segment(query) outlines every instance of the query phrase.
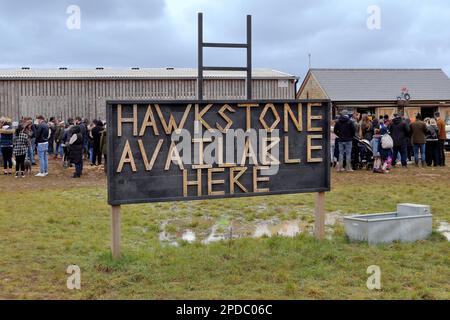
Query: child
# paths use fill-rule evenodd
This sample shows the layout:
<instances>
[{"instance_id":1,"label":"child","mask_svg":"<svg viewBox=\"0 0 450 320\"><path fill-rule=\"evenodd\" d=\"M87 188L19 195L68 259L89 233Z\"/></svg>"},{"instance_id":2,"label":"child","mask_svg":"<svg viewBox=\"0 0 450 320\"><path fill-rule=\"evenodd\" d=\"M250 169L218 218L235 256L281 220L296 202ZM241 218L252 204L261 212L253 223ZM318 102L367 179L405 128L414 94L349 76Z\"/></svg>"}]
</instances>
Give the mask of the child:
<instances>
[{"instance_id":1,"label":"child","mask_svg":"<svg viewBox=\"0 0 450 320\"><path fill-rule=\"evenodd\" d=\"M29 147L29 142L28 135L24 131L23 125L19 125L15 132L13 139L13 153L15 157L16 161L16 171L15 176L17 179L20 175L23 179L25 176L25 160Z\"/></svg>"},{"instance_id":2,"label":"child","mask_svg":"<svg viewBox=\"0 0 450 320\"><path fill-rule=\"evenodd\" d=\"M382 164L380 151L379 151L381 147L381 138L380 129L374 129L374 134L371 141L371 146L372 148L374 161L373 170L374 173L384 173L383 169L382 168Z\"/></svg>"},{"instance_id":3,"label":"child","mask_svg":"<svg viewBox=\"0 0 450 320\"><path fill-rule=\"evenodd\" d=\"M389 173L392 163L392 149L390 148L383 148L381 141L383 135L388 134L389 134L388 128L385 124L381 124L380 127L380 137L381 135L380 141L379 148L378 150L380 154L382 163L382 169L384 173Z\"/></svg>"}]
</instances>

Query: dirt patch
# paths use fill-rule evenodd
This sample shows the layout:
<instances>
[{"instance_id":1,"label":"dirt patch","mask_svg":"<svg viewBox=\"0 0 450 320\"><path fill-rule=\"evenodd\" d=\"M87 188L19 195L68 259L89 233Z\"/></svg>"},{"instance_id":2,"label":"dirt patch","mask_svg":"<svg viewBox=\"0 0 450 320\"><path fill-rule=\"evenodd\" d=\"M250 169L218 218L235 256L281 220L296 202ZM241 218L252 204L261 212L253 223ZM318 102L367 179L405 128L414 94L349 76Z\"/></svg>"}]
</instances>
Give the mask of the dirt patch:
<instances>
[{"instance_id":1,"label":"dirt patch","mask_svg":"<svg viewBox=\"0 0 450 320\"><path fill-rule=\"evenodd\" d=\"M34 175L39 172L39 165L32 166L32 174L23 178L16 178L14 176L8 176L0 175L0 184L4 186L7 185L11 190L22 191L52 189L61 189L85 187L106 187L106 176L103 170L103 166L91 166L86 162L84 163L83 176L78 179L73 179L74 167L64 168L61 160L57 159L49 158L49 174L45 177L35 177Z\"/></svg>"}]
</instances>

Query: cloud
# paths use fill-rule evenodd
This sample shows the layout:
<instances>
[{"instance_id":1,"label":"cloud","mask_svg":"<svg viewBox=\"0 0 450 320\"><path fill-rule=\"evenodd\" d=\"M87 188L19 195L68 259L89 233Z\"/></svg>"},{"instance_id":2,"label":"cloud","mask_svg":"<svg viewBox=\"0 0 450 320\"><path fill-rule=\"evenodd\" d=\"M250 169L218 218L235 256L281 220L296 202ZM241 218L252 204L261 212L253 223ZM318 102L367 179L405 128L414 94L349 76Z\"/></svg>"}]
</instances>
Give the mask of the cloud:
<instances>
[{"instance_id":1,"label":"cloud","mask_svg":"<svg viewBox=\"0 0 450 320\"><path fill-rule=\"evenodd\" d=\"M266 67L304 76L308 67L308 54L312 53L312 67L441 67L450 75L450 44L448 40L450 31L450 3L443 0L428 2L415 0L409 1L348 1L245 0L160 0L144 1L96 0L14 1L0 0L0 67L61 67L129 67L133 66L148 67L197 67L197 12L204 12L205 41L245 42L245 14L253 14L253 66ZM205 53L205 63L212 65L241 65L245 63L245 50L217 50L207 49ZM68 15L65 10L72 4L78 5L81 10L81 30L69 30L66 26ZM369 30L366 26L368 5L378 5L381 11L381 30Z\"/></svg>"}]
</instances>

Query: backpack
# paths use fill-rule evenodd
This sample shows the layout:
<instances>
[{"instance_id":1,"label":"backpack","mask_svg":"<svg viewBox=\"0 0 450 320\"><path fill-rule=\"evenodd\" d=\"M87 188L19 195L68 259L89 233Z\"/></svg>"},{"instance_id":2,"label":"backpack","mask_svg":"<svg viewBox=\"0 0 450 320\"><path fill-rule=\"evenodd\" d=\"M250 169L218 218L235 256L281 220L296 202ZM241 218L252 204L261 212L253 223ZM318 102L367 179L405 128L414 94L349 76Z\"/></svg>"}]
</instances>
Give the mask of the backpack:
<instances>
[{"instance_id":1,"label":"backpack","mask_svg":"<svg viewBox=\"0 0 450 320\"><path fill-rule=\"evenodd\" d=\"M386 132L381 138L381 145L383 149L389 149L393 148L393 141L392 137L388 134Z\"/></svg>"},{"instance_id":2,"label":"backpack","mask_svg":"<svg viewBox=\"0 0 450 320\"><path fill-rule=\"evenodd\" d=\"M438 140L438 131L434 126L430 126L428 129L429 133L429 136L427 138L430 140Z\"/></svg>"}]
</instances>

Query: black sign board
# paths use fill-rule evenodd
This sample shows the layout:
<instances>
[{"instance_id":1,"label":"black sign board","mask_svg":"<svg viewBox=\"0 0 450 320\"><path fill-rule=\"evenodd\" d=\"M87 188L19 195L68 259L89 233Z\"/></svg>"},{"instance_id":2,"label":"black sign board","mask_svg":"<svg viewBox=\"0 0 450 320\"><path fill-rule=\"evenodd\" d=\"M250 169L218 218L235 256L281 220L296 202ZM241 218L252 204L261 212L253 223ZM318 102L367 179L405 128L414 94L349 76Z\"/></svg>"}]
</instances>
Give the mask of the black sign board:
<instances>
[{"instance_id":1,"label":"black sign board","mask_svg":"<svg viewBox=\"0 0 450 320\"><path fill-rule=\"evenodd\" d=\"M161 201L188 200L293 193L330 191L330 166L329 123L330 107L329 100L257 100L252 101L108 101L107 106L107 123L108 145L107 165L108 175L108 203L114 205Z\"/></svg>"}]
</instances>

